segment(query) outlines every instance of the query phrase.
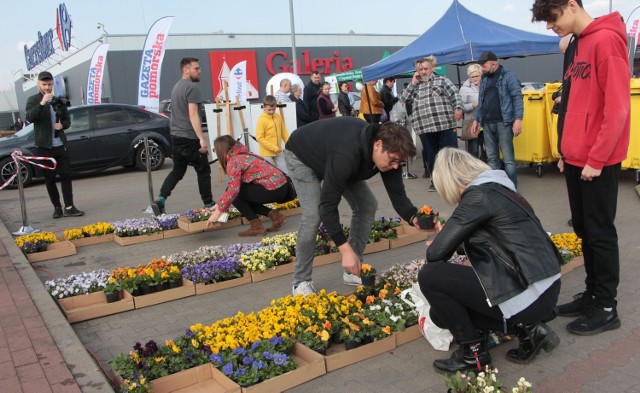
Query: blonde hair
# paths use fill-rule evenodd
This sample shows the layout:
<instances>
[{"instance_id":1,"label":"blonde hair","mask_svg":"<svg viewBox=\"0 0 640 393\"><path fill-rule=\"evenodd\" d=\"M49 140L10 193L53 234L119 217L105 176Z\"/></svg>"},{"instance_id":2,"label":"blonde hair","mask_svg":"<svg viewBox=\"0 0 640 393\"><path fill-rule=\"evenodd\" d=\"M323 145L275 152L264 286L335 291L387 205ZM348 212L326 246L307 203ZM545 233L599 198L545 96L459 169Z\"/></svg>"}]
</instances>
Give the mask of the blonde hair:
<instances>
[{"instance_id":1,"label":"blonde hair","mask_svg":"<svg viewBox=\"0 0 640 393\"><path fill-rule=\"evenodd\" d=\"M434 186L441 197L450 205L456 205L460 200L461 194L460 187L467 188L471 182L480 174L491 169L487 164L463 150L455 148L448 147L440 150L436 157L432 175Z\"/></svg>"},{"instance_id":2,"label":"blonde hair","mask_svg":"<svg viewBox=\"0 0 640 393\"><path fill-rule=\"evenodd\" d=\"M467 76L472 76L470 75L476 72L482 75L482 70L480 65L476 63L474 63L467 66Z\"/></svg>"}]
</instances>

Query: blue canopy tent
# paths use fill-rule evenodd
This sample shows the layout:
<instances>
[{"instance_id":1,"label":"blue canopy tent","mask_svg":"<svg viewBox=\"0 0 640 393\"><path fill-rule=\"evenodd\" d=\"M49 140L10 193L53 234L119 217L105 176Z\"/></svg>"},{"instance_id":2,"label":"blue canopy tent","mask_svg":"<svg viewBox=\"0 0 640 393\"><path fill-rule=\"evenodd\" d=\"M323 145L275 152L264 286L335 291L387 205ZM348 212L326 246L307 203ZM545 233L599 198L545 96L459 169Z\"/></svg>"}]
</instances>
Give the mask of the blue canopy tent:
<instances>
[{"instance_id":1,"label":"blue canopy tent","mask_svg":"<svg viewBox=\"0 0 640 393\"><path fill-rule=\"evenodd\" d=\"M452 4L440 20L413 42L390 56L362 69L363 81L368 81L401 74L413 71L415 61L425 56L432 55L436 56L439 65L471 62L477 60L483 52L489 50L493 52L500 58L559 53L559 37L551 36L523 31L500 24L473 13L460 4L458 0L454 0Z\"/></svg>"}]
</instances>

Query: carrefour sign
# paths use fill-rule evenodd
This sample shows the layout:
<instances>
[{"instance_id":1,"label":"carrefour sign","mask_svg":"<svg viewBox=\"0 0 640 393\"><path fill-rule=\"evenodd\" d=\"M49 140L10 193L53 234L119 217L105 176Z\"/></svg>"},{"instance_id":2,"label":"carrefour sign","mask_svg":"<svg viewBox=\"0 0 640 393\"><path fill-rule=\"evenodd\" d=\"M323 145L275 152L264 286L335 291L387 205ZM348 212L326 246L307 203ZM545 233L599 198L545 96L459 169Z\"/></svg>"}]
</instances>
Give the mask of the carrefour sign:
<instances>
[{"instance_id":1,"label":"carrefour sign","mask_svg":"<svg viewBox=\"0 0 640 393\"><path fill-rule=\"evenodd\" d=\"M38 39L34 45L30 47L24 46L25 57L27 69L31 70L48 58L55 52L54 43L54 30L51 28L43 34L38 31ZM67 10L65 4L61 2L56 11L56 35L63 51L67 51L71 44L71 20Z\"/></svg>"}]
</instances>

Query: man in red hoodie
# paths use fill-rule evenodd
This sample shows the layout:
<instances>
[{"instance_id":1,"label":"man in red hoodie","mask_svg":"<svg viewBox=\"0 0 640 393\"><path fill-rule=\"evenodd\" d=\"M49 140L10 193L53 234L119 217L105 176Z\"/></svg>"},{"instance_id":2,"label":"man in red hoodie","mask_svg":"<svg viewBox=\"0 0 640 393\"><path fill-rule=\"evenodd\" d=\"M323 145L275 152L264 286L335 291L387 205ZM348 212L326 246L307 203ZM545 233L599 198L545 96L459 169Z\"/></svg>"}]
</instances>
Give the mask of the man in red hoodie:
<instances>
[{"instance_id":1,"label":"man in red hoodie","mask_svg":"<svg viewBox=\"0 0 640 393\"><path fill-rule=\"evenodd\" d=\"M586 276L586 291L575 296L571 302L558 306L558 315L580 317L566 326L571 333L582 335L593 335L620 327L616 306L617 289L620 275L618 239L614 221L616 213L620 163L626 159L630 132L630 77L625 26L618 12L594 19L584 10L581 0L534 0L532 21L546 21L547 27L562 37L572 33L574 37L565 53L562 97L558 123L559 145L562 157L558 164L559 170L565 174L573 224L576 234L582 239Z\"/></svg>"}]
</instances>

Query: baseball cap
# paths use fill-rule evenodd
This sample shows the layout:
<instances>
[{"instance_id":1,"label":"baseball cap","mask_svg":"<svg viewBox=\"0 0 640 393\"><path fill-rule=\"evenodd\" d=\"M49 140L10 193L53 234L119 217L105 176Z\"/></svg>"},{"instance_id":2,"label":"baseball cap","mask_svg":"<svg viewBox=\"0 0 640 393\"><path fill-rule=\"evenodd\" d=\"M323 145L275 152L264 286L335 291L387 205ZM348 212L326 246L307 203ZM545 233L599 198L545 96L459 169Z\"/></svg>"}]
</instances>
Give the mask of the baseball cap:
<instances>
[{"instance_id":1,"label":"baseball cap","mask_svg":"<svg viewBox=\"0 0 640 393\"><path fill-rule=\"evenodd\" d=\"M53 78L53 77L51 73L47 71L43 71L38 74L38 79L39 81L46 80L52 80Z\"/></svg>"},{"instance_id":2,"label":"baseball cap","mask_svg":"<svg viewBox=\"0 0 640 393\"><path fill-rule=\"evenodd\" d=\"M488 61L497 61L498 59L494 52L488 51L484 51L481 55L477 63L481 65L485 64Z\"/></svg>"}]
</instances>

